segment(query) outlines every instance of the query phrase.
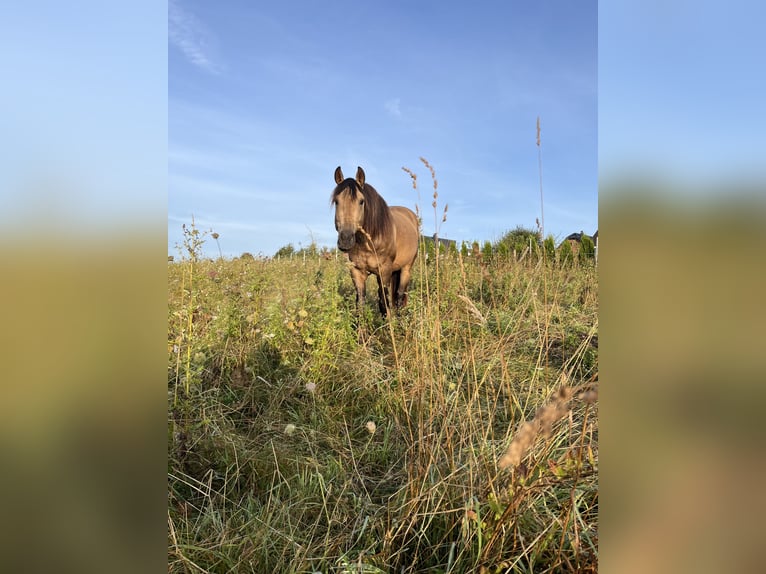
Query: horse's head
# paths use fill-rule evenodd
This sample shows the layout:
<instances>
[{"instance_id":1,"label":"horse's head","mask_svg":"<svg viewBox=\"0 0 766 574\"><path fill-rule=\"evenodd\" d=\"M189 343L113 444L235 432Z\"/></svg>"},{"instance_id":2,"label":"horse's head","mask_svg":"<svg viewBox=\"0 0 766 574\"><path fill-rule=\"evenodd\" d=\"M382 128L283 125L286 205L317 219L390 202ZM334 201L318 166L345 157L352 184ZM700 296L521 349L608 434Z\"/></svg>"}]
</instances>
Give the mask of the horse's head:
<instances>
[{"instance_id":1,"label":"horse's head","mask_svg":"<svg viewBox=\"0 0 766 574\"><path fill-rule=\"evenodd\" d=\"M339 249L344 252L351 250L355 243L356 232L363 228L365 213L365 196L364 192L365 180L365 174L360 166L357 171L356 179L344 178L340 165L335 171L334 175L337 186L333 192L331 200L335 208L335 227L338 232L337 244Z\"/></svg>"}]
</instances>

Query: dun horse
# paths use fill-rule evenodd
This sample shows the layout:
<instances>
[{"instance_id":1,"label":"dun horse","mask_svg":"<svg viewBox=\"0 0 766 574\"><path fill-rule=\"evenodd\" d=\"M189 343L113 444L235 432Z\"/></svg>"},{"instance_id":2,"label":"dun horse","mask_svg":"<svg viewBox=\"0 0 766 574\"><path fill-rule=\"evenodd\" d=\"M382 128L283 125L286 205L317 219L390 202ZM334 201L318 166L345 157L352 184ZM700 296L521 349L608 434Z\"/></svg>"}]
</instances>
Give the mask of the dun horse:
<instances>
[{"instance_id":1,"label":"dun horse","mask_svg":"<svg viewBox=\"0 0 766 574\"><path fill-rule=\"evenodd\" d=\"M351 276L357 292L357 306L361 311L365 298L365 285L370 272L377 277L380 313L385 316L391 307L400 308L407 304L407 292L411 277L411 269L417 254L419 238L419 225L415 213L410 209L399 206L389 207L373 187L365 182L365 173L359 166L355 178L345 178L339 166L334 173L336 185L330 200L335 207L335 226L338 233L337 245L340 250L348 254L351 265Z\"/></svg>"}]
</instances>

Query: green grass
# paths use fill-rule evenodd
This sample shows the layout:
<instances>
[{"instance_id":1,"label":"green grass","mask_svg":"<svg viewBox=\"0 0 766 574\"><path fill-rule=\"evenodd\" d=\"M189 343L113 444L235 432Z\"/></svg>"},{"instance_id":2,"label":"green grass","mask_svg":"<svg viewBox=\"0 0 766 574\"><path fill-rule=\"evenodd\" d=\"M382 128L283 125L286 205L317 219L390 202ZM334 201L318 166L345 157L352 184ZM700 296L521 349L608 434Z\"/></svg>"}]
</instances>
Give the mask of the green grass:
<instances>
[{"instance_id":1,"label":"green grass","mask_svg":"<svg viewBox=\"0 0 766 574\"><path fill-rule=\"evenodd\" d=\"M597 391L597 281L594 266L575 263L565 268L533 261L495 260L485 265L474 259L444 258L437 267L418 258L408 308L388 322L378 317L373 278L368 285L368 303L360 324L356 325L351 281L342 258L200 260L192 247L186 259L168 265L168 559L170 572L525 572L597 571L598 452ZM546 409L563 385L573 393L562 410ZM524 421L534 421L531 442L520 446L518 430ZM512 442L522 450L519 461L500 463Z\"/></svg>"}]
</instances>

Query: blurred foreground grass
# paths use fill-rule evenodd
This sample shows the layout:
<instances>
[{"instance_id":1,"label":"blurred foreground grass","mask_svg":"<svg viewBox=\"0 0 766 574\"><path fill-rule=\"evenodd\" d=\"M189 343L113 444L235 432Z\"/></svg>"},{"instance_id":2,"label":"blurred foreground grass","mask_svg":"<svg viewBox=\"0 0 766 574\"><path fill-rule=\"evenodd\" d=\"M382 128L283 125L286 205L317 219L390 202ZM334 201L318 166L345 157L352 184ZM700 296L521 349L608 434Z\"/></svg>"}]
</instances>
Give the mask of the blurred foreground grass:
<instances>
[{"instance_id":1,"label":"blurred foreground grass","mask_svg":"<svg viewBox=\"0 0 766 574\"><path fill-rule=\"evenodd\" d=\"M614 572L747 572L759 570L762 538L760 524L766 502L761 486L764 466L762 410L766 404L766 339L762 331L766 314L766 215L763 188L749 186L746 192L723 190L701 195L671 186L632 186L628 188L602 186L600 193L600 264L602 352L602 448L601 567Z\"/></svg>"},{"instance_id":2,"label":"blurred foreground grass","mask_svg":"<svg viewBox=\"0 0 766 574\"><path fill-rule=\"evenodd\" d=\"M156 542L163 539L164 479L164 392L160 384L164 362L166 283L164 258L144 233L88 240L65 235L5 238L0 251L0 305L2 312L0 379L0 452L4 468L0 482L0 502L5 517L0 528L3 566L9 571L40 572L135 572L163 566L163 556Z\"/></svg>"}]
</instances>

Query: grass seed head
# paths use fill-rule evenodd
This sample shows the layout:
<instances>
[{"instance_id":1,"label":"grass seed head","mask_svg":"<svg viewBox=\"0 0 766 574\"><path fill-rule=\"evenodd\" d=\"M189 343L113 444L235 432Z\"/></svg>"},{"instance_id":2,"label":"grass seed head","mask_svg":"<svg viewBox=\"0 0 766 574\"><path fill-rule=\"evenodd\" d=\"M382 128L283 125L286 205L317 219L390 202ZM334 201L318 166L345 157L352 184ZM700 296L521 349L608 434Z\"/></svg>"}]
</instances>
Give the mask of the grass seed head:
<instances>
[{"instance_id":1,"label":"grass seed head","mask_svg":"<svg viewBox=\"0 0 766 574\"><path fill-rule=\"evenodd\" d=\"M499 459L498 464L501 469L511 466L518 466L531 448L539 433L546 439L552 435L553 425L569 413L569 402L574 394L569 386L562 386L548 403L538 409L533 420L524 422L515 435L505 454Z\"/></svg>"},{"instance_id":2,"label":"grass seed head","mask_svg":"<svg viewBox=\"0 0 766 574\"><path fill-rule=\"evenodd\" d=\"M417 174L413 172L413 171L406 167L402 167L401 169L410 176L412 184L413 189L417 190Z\"/></svg>"},{"instance_id":3,"label":"grass seed head","mask_svg":"<svg viewBox=\"0 0 766 574\"><path fill-rule=\"evenodd\" d=\"M501 469L511 466L518 466L533 444L538 432L538 423L534 420L532 421L525 421L519 429L511 442L506 452L500 459L498 464Z\"/></svg>"}]
</instances>

